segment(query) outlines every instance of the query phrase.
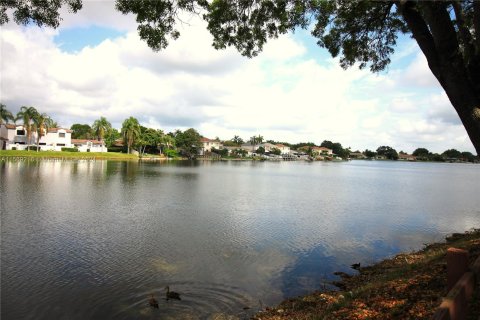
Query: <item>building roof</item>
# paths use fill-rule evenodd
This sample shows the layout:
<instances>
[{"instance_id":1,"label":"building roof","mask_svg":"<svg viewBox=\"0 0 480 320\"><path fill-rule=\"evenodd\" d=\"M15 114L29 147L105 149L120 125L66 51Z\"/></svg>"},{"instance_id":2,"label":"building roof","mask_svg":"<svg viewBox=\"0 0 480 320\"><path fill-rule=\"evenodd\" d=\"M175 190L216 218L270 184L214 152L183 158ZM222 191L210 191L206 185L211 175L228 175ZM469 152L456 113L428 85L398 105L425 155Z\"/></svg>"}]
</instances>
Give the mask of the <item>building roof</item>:
<instances>
[{"instance_id":1,"label":"building roof","mask_svg":"<svg viewBox=\"0 0 480 320\"><path fill-rule=\"evenodd\" d=\"M62 128L48 128L48 132L55 133L59 131L59 130L63 130L68 133L72 133L73 131L73 130Z\"/></svg>"},{"instance_id":2,"label":"building roof","mask_svg":"<svg viewBox=\"0 0 480 320\"><path fill-rule=\"evenodd\" d=\"M399 158L410 159L415 159L416 157L412 155L400 153L398 155Z\"/></svg>"},{"instance_id":3,"label":"building roof","mask_svg":"<svg viewBox=\"0 0 480 320\"><path fill-rule=\"evenodd\" d=\"M285 148L286 146L282 144L276 144L277 147L281 148Z\"/></svg>"},{"instance_id":4,"label":"building roof","mask_svg":"<svg viewBox=\"0 0 480 320\"><path fill-rule=\"evenodd\" d=\"M16 129L17 127L17 125L13 124L4 124L7 129Z\"/></svg>"},{"instance_id":5,"label":"building roof","mask_svg":"<svg viewBox=\"0 0 480 320\"><path fill-rule=\"evenodd\" d=\"M102 145L105 143L102 141L95 140L83 139L71 139L71 143L74 144L85 144L89 142L96 145Z\"/></svg>"},{"instance_id":6,"label":"building roof","mask_svg":"<svg viewBox=\"0 0 480 320\"><path fill-rule=\"evenodd\" d=\"M219 141L210 139L208 138L206 138L204 137L199 140L202 142L217 142L221 143Z\"/></svg>"},{"instance_id":7,"label":"building roof","mask_svg":"<svg viewBox=\"0 0 480 320\"><path fill-rule=\"evenodd\" d=\"M331 151L333 150L325 147L315 147L317 146L311 148L314 150L322 150L327 151Z\"/></svg>"}]
</instances>

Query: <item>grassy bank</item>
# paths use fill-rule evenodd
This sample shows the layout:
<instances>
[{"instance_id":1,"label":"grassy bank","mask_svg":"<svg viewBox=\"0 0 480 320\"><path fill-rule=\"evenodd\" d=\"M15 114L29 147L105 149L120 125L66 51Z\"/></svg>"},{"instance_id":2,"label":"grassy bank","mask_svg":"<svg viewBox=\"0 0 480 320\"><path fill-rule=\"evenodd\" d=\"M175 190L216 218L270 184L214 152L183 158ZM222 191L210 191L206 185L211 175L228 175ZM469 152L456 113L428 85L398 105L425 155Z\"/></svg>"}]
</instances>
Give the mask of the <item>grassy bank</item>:
<instances>
[{"instance_id":1,"label":"grassy bank","mask_svg":"<svg viewBox=\"0 0 480 320\"><path fill-rule=\"evenodd\" d=\"M0 153L0 159L58 159L72 160L77 159L104 160L138 160L138 156L130 154L110 152L106 153L94 152L77 152L55 151L40 151L38 152L34 151L6 150L2 150Z\"/></svg>"},{"instance_id":2,"label":"grassy bank","mask_svg":"<svg viewBox=\"0 0 480 320\"><path fill-rule=\"evenodd\" d=\"M446 250L450 247L464 248L470 252L471 263L480 255L480 229L462 234L456 234L449 238L443 243L437 243L426 246L423 250L406 254L401 254L371 266L361 268L358 275L352 276L345 274L340 274L342 280L337 283L342 291L316 292L306 296L286 300L276 307L258 313L253 319L272 320L295 319L431 319L436 309L441 304L441 298L447 294L446 287ZM478 287L474 304L470 305L472 313L468 319L478 319L480 312Z\"/></svg>"}]
</instances>

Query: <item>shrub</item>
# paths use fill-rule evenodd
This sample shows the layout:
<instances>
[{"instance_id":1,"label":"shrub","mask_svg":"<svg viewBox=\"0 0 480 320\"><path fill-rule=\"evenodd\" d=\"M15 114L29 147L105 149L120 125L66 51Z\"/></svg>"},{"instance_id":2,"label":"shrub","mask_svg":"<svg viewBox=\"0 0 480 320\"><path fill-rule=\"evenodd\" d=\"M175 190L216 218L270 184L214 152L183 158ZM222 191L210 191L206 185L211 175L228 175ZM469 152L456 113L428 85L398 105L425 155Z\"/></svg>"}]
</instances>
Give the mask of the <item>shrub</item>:
<instances>
[{"instance_id":1,"label":"shrub","mask_svg":"<svg viewBox=\"0 0 480 320\"><path fill-rule=\"evenodd\" d=\"M178 157L178 152L175 150L170 149L166 149L164 152L165 156L167 156L169 158L174 158Z\"/></svg>"},{"instance_id":2,"label":"shrub","mask_svg":"<svg viewBox=\"0 0 480 320\"><path fill-rule=\"evenodd\" d=\"M62 147L61 150L63 152L79 152L78 148L74 147L75 148L66 147Z\"/></svg>"}]
</instances>

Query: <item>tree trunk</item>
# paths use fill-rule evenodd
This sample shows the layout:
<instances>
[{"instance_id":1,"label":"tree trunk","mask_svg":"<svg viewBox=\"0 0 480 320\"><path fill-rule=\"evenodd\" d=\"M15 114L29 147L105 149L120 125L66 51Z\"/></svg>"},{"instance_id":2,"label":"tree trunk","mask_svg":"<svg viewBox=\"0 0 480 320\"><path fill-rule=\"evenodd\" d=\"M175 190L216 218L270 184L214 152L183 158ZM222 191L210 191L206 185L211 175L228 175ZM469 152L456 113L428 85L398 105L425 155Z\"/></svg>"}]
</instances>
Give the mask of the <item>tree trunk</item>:
<instances>
[{"instance_id":1,"label":"tree trunk","mask_svg":"<svg viewBox=\"0 0 480 320\"><path fill-rule=\"evenodd\" d=\"M454 27L444 3L433 2L423 3L420 11L414 2L402 1L396 4L400 11L419 46L427 59L429 67L445 91L450 101L457 112L478 155L480 155L480 94L477 83L471 83L474 78L470 77L461 52ZM477 58L469 63L479 63ZM468 66L476 70L479 66Z\"/></svg>"}]
</instances>

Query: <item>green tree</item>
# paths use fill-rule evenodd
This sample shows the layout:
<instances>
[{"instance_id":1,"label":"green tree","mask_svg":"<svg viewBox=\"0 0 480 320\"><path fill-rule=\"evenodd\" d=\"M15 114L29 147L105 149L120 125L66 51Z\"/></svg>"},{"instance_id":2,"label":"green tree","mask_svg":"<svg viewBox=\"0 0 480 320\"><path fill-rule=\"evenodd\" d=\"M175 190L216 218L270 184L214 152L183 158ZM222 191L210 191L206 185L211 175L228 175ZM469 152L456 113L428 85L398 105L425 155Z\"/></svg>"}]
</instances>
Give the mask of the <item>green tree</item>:
<instances>
[{"instance_id":1,"label":"green tree","mask_svg":"<svg viewBox=\"0 0 480 320\"><path fill-rule=\"evenodd\" d=\"M37 112L34 116L32 120L33 120L34 128L37 134L37 153L39 150L39 142L42 136L46 135L48 129L52 127L53 121L47 114L43 113L41 113L41 114Z\"/></svg>"},{"instance_id":2,"label":"green tree","mask_svg":"<svg viewBox=\"0 0 480 320\"><path fill-rule=\"evenodd\" d=\"M396 160L398 159L398 155L397 151L389 146L380 146L376 151L379 156L385 156L387 159L392 160Z\"/></svg>"},{"instance_id":3,"label":"green tree","mask_svg":"<svg viewBox=\"0 0 480 320\"><path fill-rule=\"evenodd\" d=\"M337 0L323 1L301 0L264 1L218 0L213 1L199 0L164 0L148 1L116 0L116 9L123 13L136 15L139 35L154 51L166 48L170 39L177 39L180 34L175 25L182 13L201 14L208 24L207 28L213 36L213 46L220 50L232 45L243 54L250 57L258 54L268 40L296 29L313 27L312 34L317 40L318 45L325 48L335 57L340 56L339 60L342 67L346 68L358 63L360 68L369 67L372 72L383 71L390 62L399 34L410 33L427 59L430 70L439 82L459 116L478 154L480 153L480 1L421 1L409 0L397 1L383 0L371 1L361 0L355 1ZM32 23L42 26L58 27L60 19L59 10L64 3L73 13L81 9L82 0L35 1L0 1L0 25L9 21L8 12L12 12L15 22L26 25Z\"/></svg>"},{"instance_id":4,"label":"green tree","mask_svg":"<svg viewBox=\"0 0 480 320\"><path fill-rule=\"evenodd\" d=\"M430 154L429 150L425 148L418 148L414 150L412 154L414 156L422 158L428 158Z\"/></svg>"},{"instance_id":5,"label":"green tree","mask_svg":"<svg viewBox=\"0 0 480 320\"><path fill-rule=\"evenodd\" d=\"M6 105L0 103L0 124L7 123L11 120L13 121L15 119L12 113L6 109Z\"/></svg>"},{"instance_id":6,"label":"green tree","mask_svg":"<svg viewBox=\"0 0 480 320\"><path fill-rule=\"evenodd\" d=\"M96 136L98 140L99 141L103 140L105 136L106 132L112 128L112 126L110 122L104 117L100 117L100 119L95 120L92 126L92 129Z\"/></svg>"},{"instance_id":7,"label":"green tree","mask_svg":"<svg viewBox=\"0 0 480 320\"><path fill-rule=\"evenodd\" d=\"M233 143L234 143L238 146L242 145L244 142L244 141L240 136L236 135L232 138Z\"/></svg>"},{"instance_id":8,"label":"green tree","mask_svg":"<svg viewBox=\"0 0 480 320\"><path fill-rule=\"evenodd\" d=\"M121 138L122 136L118 130L114 128L111 128L106 132L105 137L105 143L107 147L111 147L115 142L117 140Z\"/></svg>"},{"instance_id":9,"label":"green tree","mask_svg":"<svg viewBox=\"0 0 480 320\"><path fill-rule=\"evenodd\" d=\"M92 128L87 124L81 124L75 123L77 124L73 124L70 128L73 132L72 133L72 139L91 139L93 136Z\"/></svg>"},{"instance_id":10,"label":"green tree","mask_svg":"<svg viewBox=\"0 0 480 320\"><path fill-rule=\"evenodd\" d=\"M177 130L175 137L176 145L180 150L181 155L186 157L190 159L194 159L197 155L202 145L201 140L201 136L195 129L191 128L183 132Z\"/></svg>"},{"instance_id":11,"label":"green tree","mask_svg":"<svg viewBox=\"0 0 480 320\"><path fill-rule=\"evenodd\" d=\"M321 144L320 146L323 147L331 149L333 153L342 158L347 159L349 155L350 151L349 149L344 149L341 144L341 143L336 142L336 143L331 142L333 141L324 140Z\"/></svg>"},{"instance_id":12,"label":"green tree","mask_svg":"<svg viewBox=\"0 0 480 320\"><path fill-rule=\"evenodd\" d=\"M253 150L255 150L256 145L260 144L262 143L264 138L262 137L264 136L259 135L257 136L253 136L249 139L249 143L253 146Z\"/></svg>"},{"instance_id":13,"label":"green tree","mask_svg":"<svg viewBox=\"0 0 480 320\"><path fill-rule=\"evenodd\" d=\"M174 148L176 144L175 138L172 136L168 134L166 135L162 135L160 138L159 144L161 153L165 153L165 150L172 150L173 146Z\"/></svg>"},{"instance_id":14,"label":"green tree","mask_svg":"<svg viewBox=\"0 0 480 320\"><path fill-rule=\"evenodd\" d=\"M132 147L139 138L141 133L140 125L137 119L133 117L131 117L123 121L121 132L121 133L127 146L127 152L131 154L131 149Z\"/></svg>"},{"instance_id":15,"label":"green tree","mask_svg":"<svg viewBox=\"0 0 480 320\"><path fill-rule=\"evenodd\" d=\"M22 106L17 114L16 118L22 120L22 123L25 130L26 131L27 145L31 143L32 132L35 131L33 120L38 113L37 109L31 106Z\"/></svg>"},{"instance_id":16,"label":"green tree","mask_svg":"<svg viewBox=\"0 0 480 320\"><path fill-rule=\"evenodd\" d=\"M443 157L448 158L458 159L462 158L462 153L459 151L455 149L449 149L445 151L442 154Z\"/></svg>"},{"instance_id":17,"label":"green tree","mask_svg":"<svg viewBox=\"0 0 480 320\"><path fill-rule=\"evenodd\" d=\"M376 152L366 149L363 153L367 158L372 158L376 156Z\"/></svg>"},{"instance_id":18,"label":"green tree","mask_svg":"<svg viewBox=\"0 0 480 320\"><path fill-rule=\"evenodd\" d=\"M277 148L273 148L271 152L272 153L275 155L281 155L281 150Z\"/></svg>"},{"instance_id":19,"label":"green tree","mask_svg":"<svg viewBox=\"0 0 480 320\"><path fill-rule=\"evenodd\" d=\"M261 146L256 150L256 153L264 155L262 154L265 154L265 148Z\"/></svg>"},{"instance_id":20,"label":"green tree","mask_svg":"<svg viewBox=\"0 0 480 320\"><path fill-rule=\"evenodd\" d=\"M461 153L461 156L464 161L473 162L474 162L474 161L476 157L470 152L465 151Z\"/></svg>"},{"instance_id":21,"label":"green tree","mask_svg":"<svg viewBox=\"0 0 480 320\"><path fill-rule=\"evenodd\" d=\"M144 154L147 149L151 153L155 153L161 142L161 138L163 135L163 131L150 128L148 128L141 126L141 134L139 139L136 144L140 146L140 154Z\"/></svg>"}]
</instances>

